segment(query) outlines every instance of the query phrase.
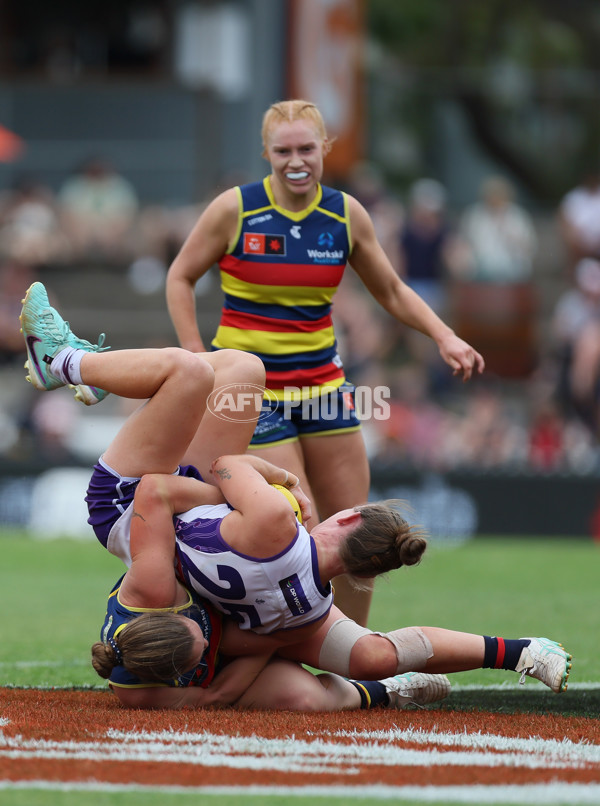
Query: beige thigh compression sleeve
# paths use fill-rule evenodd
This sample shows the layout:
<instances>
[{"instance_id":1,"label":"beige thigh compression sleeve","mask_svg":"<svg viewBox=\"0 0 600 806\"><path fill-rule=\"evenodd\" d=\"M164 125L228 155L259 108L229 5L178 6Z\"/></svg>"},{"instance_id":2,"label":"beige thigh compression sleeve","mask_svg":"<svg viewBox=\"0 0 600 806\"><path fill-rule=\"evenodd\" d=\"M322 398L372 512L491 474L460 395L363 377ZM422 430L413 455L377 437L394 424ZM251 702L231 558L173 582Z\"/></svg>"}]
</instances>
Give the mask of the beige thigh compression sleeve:
<instances>
[{"instance_id":1,"label":"beige thigh compression sleeve","mask_svg":"<svg viewBox=\"0 0 600 806\"><path fill-rule=\"evenodd\" d=\"M364 636L374 634L385 637L391 642L395 649L398 662L396 674L408 671L418 671L423 669L428 659L434 655L431 643L421 630L413 627L396 630L389 633L374 632L357 624L350 619L344 618L335 622L330 628L321 646L319 657L319 668L325 671L333 672L346 677L350 674L350 656L355 643Z\"/></svg>"},{"instance_id":2,"label":"beige thigh compression sleeve","mask_svg":"<svg viewBox=\"0 0 600 806\"><path fill-rule=\"evenodd\" d=\"M359 625L347 618L342 618L333 623L323 641L319 656L319 668L325 671L333 672L343 676L349 676L350 657L353 646L359 639L366 635L373 634L372 631Z\"/></svg>"},{"instance_id":3,"label":"beige thigh compression sleeve","mask_svg":"<svg viewBox=\"0 0 600 806\"><path fill-rule=\"evenodd\" d=\"M419 671L425 668L427 660L433 656L434 652L430 641L419 628L410 627L396 630L383 635L394 645L398 662L396 674L411 671Z\"/></svg>"}]
</instances>

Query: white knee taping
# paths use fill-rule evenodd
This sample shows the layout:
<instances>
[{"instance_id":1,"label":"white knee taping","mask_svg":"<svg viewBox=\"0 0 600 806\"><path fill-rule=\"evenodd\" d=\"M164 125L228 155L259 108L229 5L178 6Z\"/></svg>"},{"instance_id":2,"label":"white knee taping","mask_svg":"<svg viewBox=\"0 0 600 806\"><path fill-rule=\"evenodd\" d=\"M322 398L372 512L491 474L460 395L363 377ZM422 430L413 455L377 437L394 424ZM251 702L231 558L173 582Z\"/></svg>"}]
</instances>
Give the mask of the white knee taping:
<instances>
[{"instance_id":1,"label":"white knee taping","mask_svg":"<svg viewBox=\"0 0 600 806\"><path fill-rule=\"evenodd\" d=\"M336 621L330 628L321 645L319 657L319 668L324 671L329 671L347 677L350 673L350 657L352 649L358 640L366 635L373 634L372 631L359 625L347 618L343 618Z\"/></svg>"},{"instance_id":2,"label":"white knee taping","mask_svg":"<svg viewBox=\"0 0 600 806\"><path fill-rule=\"evenodd\" d=\"M412 671L420 671L424 669L427 661L434 654L431 642L419 628L411 627L399 629L388 633L377 633L388 639L393 645L396 651L398 662L396 674Z\"/></svg>"}]
</instances>

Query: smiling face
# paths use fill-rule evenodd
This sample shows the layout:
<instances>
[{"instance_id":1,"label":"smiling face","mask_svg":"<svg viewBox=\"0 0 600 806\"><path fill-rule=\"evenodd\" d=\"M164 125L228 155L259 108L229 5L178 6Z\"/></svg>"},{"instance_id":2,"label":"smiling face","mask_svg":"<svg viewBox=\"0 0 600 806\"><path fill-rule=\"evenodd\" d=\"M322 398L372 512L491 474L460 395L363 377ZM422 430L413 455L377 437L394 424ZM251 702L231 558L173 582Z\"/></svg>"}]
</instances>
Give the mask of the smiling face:
<instances>
[{"instance_id":1,"label":"smiling face","mask_svg":"<svg viewBox=\"0 0 600 806\"><path fill-rule=\"evenodd\" d=\"M284 121L273 127L268 133L265 145L265 155L271 164L272 172L271 183L276 202L282 207L298 211L309 205L314 197L323 173L323 161L327 142L319 133L311 121L303 119L299 119L292 122Z\"/></svg>"}]
</instances>

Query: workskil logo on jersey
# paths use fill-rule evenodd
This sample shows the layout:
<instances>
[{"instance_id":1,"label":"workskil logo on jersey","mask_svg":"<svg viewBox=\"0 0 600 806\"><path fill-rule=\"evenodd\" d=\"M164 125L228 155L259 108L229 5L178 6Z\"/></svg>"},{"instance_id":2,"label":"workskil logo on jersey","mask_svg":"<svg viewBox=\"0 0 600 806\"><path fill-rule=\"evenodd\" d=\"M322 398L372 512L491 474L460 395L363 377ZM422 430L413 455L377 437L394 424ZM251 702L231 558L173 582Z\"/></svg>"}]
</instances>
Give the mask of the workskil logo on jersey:
<instances>
[{"instance_id":1,"label":"workskil logo on jersey","mask_svg":"<svg viewBox=\"0 0 600 806\"><path fill-rule=\"evenodd\" d=\"M328 232L322 232L319 236L317 242L319 249L307 249L307 255L313 262L322 264L337 263L344 258L344 252L340 249L333 249L334 241L333 235Z\"/></svg>"},{"instance_id":2,"label":"workskil logo on jersey","mask_svg":"<svg viewBox=\"0 0 600 806\"><path fill-rule=\"evenodd\" d=\"M251 233L245 232L244 237L243 250L244 254L269 255L286 255L286 235L273 235L258 233Z\"/></svg>"}]
</instances>

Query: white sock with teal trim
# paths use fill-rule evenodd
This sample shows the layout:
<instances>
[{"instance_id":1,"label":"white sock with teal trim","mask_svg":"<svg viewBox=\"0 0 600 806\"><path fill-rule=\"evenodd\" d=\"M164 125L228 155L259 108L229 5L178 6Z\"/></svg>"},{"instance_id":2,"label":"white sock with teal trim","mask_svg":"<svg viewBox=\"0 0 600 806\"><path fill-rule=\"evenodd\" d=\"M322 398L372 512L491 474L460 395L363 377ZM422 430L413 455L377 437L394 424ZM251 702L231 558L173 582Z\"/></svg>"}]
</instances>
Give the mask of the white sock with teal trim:
<instances>
[{"instance_id":1,"label":"white sock with teal trim","mask_svg":"<svg viewBox=\"0 0 600 806\"><path fill-rule=\"evenodd\" d=\"M82 358L86 353L85 350L68 347L64 347L52 360L50 367L51 374L66 384L75 385L82 384L80 366Z\"/></svg>"}]
</instances>

